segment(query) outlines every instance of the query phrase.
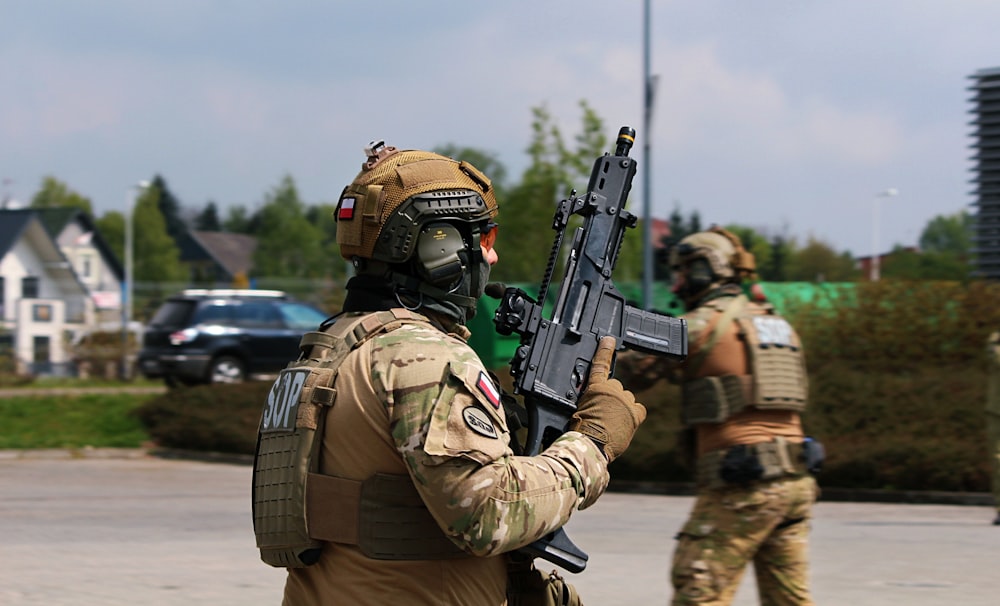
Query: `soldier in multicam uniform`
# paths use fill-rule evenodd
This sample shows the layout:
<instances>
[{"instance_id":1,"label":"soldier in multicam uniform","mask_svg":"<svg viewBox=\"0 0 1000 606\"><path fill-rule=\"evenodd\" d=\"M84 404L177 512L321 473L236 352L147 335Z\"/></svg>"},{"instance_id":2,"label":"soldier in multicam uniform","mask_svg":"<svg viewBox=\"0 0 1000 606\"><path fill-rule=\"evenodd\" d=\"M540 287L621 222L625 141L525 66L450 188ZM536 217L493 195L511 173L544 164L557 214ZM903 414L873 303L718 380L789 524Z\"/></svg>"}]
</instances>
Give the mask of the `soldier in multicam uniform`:
<instances>
[{"instance_id":1,"label":"soldier in multicam uniform","mask_svg":"<svg viewBox=\"0 0 1000 606\"><path fill-rule=\"evenodd\" d=\"M517 456L505 405L510 401L467 342L466 321L472 317L497 254L495 248L497 203L489 180L470 164L427 152L392 148L380 143L367 148L368 160L341 196L336 212L340 253L355 266L342 312L303 339L303 354L277 381L263 413L254 480L254 526L263 558L272 565L288 567L284 604L425 605L580 604L576 591L554 574L546 576L512 553L564 525L574 510L591 506L608 487L608 462L626 449L646 410L609 373L615 342L610 336L600 343L587 388L569 430L537 456ZM296 539L283 523L296 517L305 524L305 544L285 548ZM308 466L304 490L282 480Z\"/></svg>"},{"instance_id":2,"label":"soldier in multicam uniform","mask_svg":"<svg viewBox=\"0 0 1000 606\"><path fill-rule=\"evenodd\" d=\"M1000 526L1000 332L994 332L988 338L988 352L990 363L988 373L988 390L986 406L988 445L988 450L991 456L991 466L992 472L991 485L997 514L992 523Z\"/></svg>"},{"instance_id":3,"label":"soldier in multicam uniform","mask_svg":"<svg viewBox=\"0 0 1000 606\"><path fill-rule=\"evenodd\" d=\"M753 561L761 605L812 605L808 586L807 543L809 519L819 489L809 471L817 471L822 459L821 445L804 436L800 418L808 394L802 345L794 330L769 304L744 296L741 281L754 275L755 261L731 232L716 227L683 238L671 252L675 292L685 303L690 355L680 363L627 351L618 356L615 374L632 390L642 391L666 375L682 385L682 419L695 447L697 498L689 519L677 536L671 574L674 605L730 605L747 564Z\"/></svg>"}]
</instances>

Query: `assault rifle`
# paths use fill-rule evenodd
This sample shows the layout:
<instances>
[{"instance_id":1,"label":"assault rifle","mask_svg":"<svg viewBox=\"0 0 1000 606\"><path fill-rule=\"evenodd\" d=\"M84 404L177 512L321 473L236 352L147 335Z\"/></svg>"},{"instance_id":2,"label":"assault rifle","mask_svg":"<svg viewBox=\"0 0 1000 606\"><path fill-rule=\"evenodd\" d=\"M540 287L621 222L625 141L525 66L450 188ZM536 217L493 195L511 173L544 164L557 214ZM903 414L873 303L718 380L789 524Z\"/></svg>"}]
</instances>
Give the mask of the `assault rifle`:
<instances>
[{"instance_id":1,"label":"assault rifle","mask_svg":"<svg viewBox=\"0 0 1000 606\"><path fill-rule=\"evenodd\" d=\"M522 338L510 363L515 394L522 394L529 417L524 455L538 454L566 430L585 384L601 336L615 336L618 349L624 348L681 359L687 355L686 321L629 306L611 278L627 228L634 228L638 218L624 209L637 165L628 155L635 138L635 130L624 126L619 131L614 155L604 154L595 161L586 193L578 198L575 190L557 205L552 227L557 233L536 301L518 288L505 288L493 320L500 335L518 334ZM573 573L584 570L588 557L560 529L522 549L532 556L546 559ZM543 307L571 215L583 216L584 224L575 231L551 317L543 318Z\"/></svg>"}]
</instances>

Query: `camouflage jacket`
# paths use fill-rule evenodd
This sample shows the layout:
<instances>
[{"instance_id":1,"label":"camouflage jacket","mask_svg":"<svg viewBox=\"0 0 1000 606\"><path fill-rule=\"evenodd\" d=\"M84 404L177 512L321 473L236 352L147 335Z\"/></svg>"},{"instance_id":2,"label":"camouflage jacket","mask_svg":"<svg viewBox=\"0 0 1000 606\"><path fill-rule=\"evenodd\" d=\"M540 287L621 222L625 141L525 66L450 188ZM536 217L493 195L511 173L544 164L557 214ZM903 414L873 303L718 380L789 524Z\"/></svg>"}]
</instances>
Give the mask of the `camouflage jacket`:
<instances>
[{"instance_id":1,"label":"camouflage jacket","mask_svg":"<svg viewBox=\"0 0 1000 606\"><path fill-rule=\"evenodd\" d=\"M353 546L328 543L318 564L307 568L289 570L285 599L287 603L310 603L330 594L343 598L336 603L388 603L394 595L409 604L503 603L483 600L505 590L506 566L502 554L526 545L566 523L574 509L588 507L605 491L609 479L606 459L590 439L576 432L567 432L538 456L514 456L499 391L474 351L467 344L468 330L459 325L449 326L449 334L424 323L413 323L372 338L350 353L341 366L337 383L337 403L328 411L322 438L321 473L362 481L377 472L410 476L425 505L448 537L465 552L480 557L404 563L367 559ZM373 585L381 589L371 598Z\"/></svg>"}]
</instances>

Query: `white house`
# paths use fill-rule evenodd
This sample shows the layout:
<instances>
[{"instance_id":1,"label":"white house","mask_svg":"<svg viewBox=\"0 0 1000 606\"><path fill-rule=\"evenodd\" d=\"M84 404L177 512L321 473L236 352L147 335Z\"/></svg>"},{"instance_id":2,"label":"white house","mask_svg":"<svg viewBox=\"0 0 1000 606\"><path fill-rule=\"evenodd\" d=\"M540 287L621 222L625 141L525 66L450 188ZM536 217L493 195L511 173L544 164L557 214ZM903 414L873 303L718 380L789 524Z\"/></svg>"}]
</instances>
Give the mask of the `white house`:
<instances>
[{"instance_id":1,"label":"white house","mask_svg":"<svg viewBox=\"0 0 1000 606\"><path fill-rule=\"evenodd\" d=\"M38 215L46 229L75 271L79 279L85 286L93 303L95 314L95 321L104 325L120 321L122 284L124 273L120 261L103 238L90 215L78 209L58 207L54 208L30 209Z\"/></svg>"},{"instance_id":2,"label":"white house","mask_svg":"<svg viewBox=\"0 0 1000 606\"><path fill-rule=\"evenodd\" d=\"M120 266L95 229L87 214L74 209L0 209L0 354L14 355L18 373L47 374L63 374L69 371L70 356L69 345L73 339L120 309L120 298L111 294L120 292Z\"/></svg>"}]
</instances>

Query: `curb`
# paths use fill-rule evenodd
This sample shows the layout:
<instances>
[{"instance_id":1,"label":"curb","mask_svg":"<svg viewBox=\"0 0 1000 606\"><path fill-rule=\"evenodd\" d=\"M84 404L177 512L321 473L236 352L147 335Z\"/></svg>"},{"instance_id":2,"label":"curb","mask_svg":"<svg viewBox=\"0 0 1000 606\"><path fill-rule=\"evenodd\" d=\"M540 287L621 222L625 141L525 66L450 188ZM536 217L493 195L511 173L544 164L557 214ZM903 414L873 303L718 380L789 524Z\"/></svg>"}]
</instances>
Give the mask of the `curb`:
<instances>
[{"instance_id":1,"label":"curb","mask_svg":"<svg viewBox=\"0 0 1000 606\"><path fill-rule=\"evenodd\" d=\"M27 459L65 460L84 459L138 459L152 457L166 459L242 465L253 465L253 456L249 455L162 448L100 448L84 447L57 449L0 449L0 462ZM989 493L929 491L854 489L821 486L820 502L838 502L961 505L968 506L994 506L994 497ZM695 496L694 483L677 483L613 480L609 483L608 492L674 496Z\"/></svg>"},{"instance_id":2,"label":"curb","mask_svg":"<svg viewBox=\"0 0 1000 606\"><path fill-rule=\"evenodd\" d=\"M83 447L78 448L30 449L8 449L0 450L0 461L6 461L24 459L46 459L50 460L67 459L137 459L149 456L149 450L140 448L133 449L123 448L103 448Z\"/></svg>"}]
</instances>

